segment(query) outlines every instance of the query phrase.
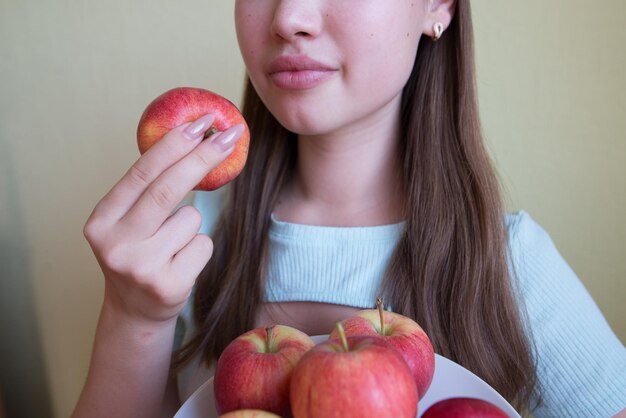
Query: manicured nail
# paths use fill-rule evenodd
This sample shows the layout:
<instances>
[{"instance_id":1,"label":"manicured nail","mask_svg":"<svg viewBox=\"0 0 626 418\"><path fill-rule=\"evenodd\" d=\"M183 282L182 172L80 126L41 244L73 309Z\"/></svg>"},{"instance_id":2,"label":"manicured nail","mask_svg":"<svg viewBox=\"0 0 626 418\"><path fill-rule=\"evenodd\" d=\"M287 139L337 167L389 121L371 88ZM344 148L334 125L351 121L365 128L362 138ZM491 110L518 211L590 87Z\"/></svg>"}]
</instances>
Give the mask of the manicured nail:
<instances>
[{"instance_id":1,"label":"manicured nail","mask_svg":"<svg viewBox=\"0 0 626 418\"><path fill-rule=\"evenodd\" d=\"M207 114L199 118L192 123L184 129L183 134L187 139L191 140L195 140L201 138L205 132L210 128L214 121L214 115Z\"/></svg>"},{"instance_id":2,"label":"manicured nail","mask_svg":"<svg viewBox=\"0 0 626 418\"><path fill-rule=\"evenodd\" d=\"M229 150L233 147L244 131L244 126L240 123L229 128L225 131L215 135L211 140L212 145L220 152L225 152Z\"/></svg>"}]
</instances>

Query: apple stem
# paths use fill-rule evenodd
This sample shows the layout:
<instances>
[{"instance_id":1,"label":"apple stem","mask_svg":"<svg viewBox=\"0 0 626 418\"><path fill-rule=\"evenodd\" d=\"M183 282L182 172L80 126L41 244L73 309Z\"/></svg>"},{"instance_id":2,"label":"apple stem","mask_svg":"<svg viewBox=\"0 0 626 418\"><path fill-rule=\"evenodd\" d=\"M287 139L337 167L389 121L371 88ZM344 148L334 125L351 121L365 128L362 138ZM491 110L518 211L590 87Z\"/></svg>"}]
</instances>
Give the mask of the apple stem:
<instances>
[{"instance_id":1,"label":"apple stem","mask_svg":"<svg viewBox=\"0 0 626 418\"><path fill-rule=\"evenodd\" d=\"M266 352L269 353L271 352L272 340L272 336L273 326L269 326L271 327L266 327L266 335L267 333L266 342Z\"/></svg>"},{"instance_id":2,"label":"apple stem","mask_svg":"<svg viewBox=\"0 0 626 418\"><path fill-rule=\"evenodd\" d=\"M215 126L212 126L204 133L203 137L203 141L205 139L207 139L213 135L214 134L218 132L218 130Z\"/></svg>"},{"instance_id":3,"label":"apple stem","mask_svg":"<svg viewBox=\"0 0 626 418\"><path fill-rule=\"evenodd\" d=\"M341 323L341 321L339 321L335 324L337 329L345 352L348 352L349 350L347 339L345 333L345 332Z\"/></svg>"},{"instance_id":4,"label":"apple stem","mask_svg":"<svg viewBox=\"0 0 626 418\"><path fill-rule=\"evenodd\" d=\"M384 336L385 335L384 322L384 306L382 297L378 297L376 303L377 308L379 312L380 322L380 334Z\"/></svg>"}]
</instances>

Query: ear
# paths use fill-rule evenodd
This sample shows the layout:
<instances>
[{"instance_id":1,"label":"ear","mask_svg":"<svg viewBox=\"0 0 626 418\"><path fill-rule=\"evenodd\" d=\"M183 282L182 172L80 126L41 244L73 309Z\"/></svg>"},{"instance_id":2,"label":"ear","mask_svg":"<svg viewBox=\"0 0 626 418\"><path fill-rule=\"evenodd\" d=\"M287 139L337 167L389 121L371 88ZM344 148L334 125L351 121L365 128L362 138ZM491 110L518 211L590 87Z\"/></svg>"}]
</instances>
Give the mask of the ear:
<instances>
[{"instance_id":1,"label":"ear","mask_svg":"<svg viewBox=\"0 0 626 418\"><path fill-rule=\"evenodd\" d=\"M434 25L438 22L442 24L444 32L449 26L454 14L456 7L456 0L427 0L427 9L424 21L423 33L430 37L434 37Z\"/></svg>"}]
</instances>

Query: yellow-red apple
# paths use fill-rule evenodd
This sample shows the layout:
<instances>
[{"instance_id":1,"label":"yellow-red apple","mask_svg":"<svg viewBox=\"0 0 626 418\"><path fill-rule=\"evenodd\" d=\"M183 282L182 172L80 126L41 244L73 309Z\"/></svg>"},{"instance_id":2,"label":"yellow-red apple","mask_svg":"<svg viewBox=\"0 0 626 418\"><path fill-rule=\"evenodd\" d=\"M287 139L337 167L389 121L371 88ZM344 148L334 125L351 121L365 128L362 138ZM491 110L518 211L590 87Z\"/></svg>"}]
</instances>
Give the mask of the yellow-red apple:
<instances>
[{"instance_id":1,"label":"yellow-red apple","mask_svg":"<svg viewBox=\"0 0 626 418\"><path fill-rule=\"evenodd\" d=\"M370 336L379 336L383 338L400 353L408 365L415 379L419 399L423 397L431 383L434 375L435 361L434 351L429 338L422 328L413 320L405 316L384 310L380 298L377 302L378 309L363 310L341 322L347 336L365 335ZM330 338L337 338L337 329L331 332Z\"/></svg>"},{"instance_id":2,"label":"yellow-red apple","mask_svg":"<svg viewBox=\"0 0 626 418\"><path fill-rule=\"evenodd\" d=\"M228 157L207 175L194 189L199 190L214 190L233 180L242 170L247 159L250 136L249 129L241 113L233 103L216 93L201 88L179 87L165 92L152 101L145 109L138 124L137 133L137 140L140 153L142 154L158 141L170 130L185 123L191 122L207 114L215 115L215 121L206 136L215 131L222 131L237 124L243 124L245 128L243 134L236 144L234 149Z\"/></svg>"},{"instance_id":3,"label":"yellow-red apple","mask_svg":"<svg viewBox=\"0 0 626 418\"><path fill-rule=\"evenodd\" d=\"M343 418L374 417L415 418L417 411L417 392L411 372L399 353L382 338L361 336L347 337L339 330L340 339L332 339L319 343L303 356L293 372L290 391L291 406L294 418L326 418L339 417Z\"/></svg>"},{"instance_id":4,"label":"yellow-red apple","mask_svg":"<svg viewBox=\"0 0 626 418\"><path fill-rule=\"evenodd\" d=\"M219 418L281 418L280 416L266 411L254 409L246 409L244 410L239 410L230 412L219 416Z\"/></svg>"},{"instance_id":5,"label":"yellow-red apple","mask_svg":"<svg viewBox=\"0 0 626 418\"><path fill-rule=\"evenodd\" d=\"M217 412L221 414L241 409L259 409L277 414L284 417L290 416L289 387L293 371L300 358L315 345L312 339L306 334L294 328L281 325L266 328L260 327L242 334L229 344L218 359L214 377L214 395Z\"/></svg>"},{"instance_id":6,"label":"yellow-red apple","mask_svg":"<svg viewBox=\"0 0 626 418\"><path fill-rule=\"evenodd\" d=\"M423 414L421 418L508 418L508 414L489 402L484 400L471 398L449 398L438 402L430 406Z\"/></svg>"}]
</instances>

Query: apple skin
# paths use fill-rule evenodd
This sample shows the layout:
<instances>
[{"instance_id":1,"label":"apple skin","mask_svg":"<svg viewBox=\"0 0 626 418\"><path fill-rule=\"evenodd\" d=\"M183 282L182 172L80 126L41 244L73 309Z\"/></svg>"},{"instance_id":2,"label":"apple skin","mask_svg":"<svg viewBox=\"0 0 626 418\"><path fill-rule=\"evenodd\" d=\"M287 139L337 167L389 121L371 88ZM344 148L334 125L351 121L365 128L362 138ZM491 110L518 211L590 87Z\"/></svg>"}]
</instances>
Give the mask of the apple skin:
<instances>
[{"instance_id":1,"label":"apple skin","mask_svg":"<svg viewBox=\"0 0 626 418\"><path fill-rule=\"evenodd\" d=\"M378 336L383 338L400 353L408 365L415 380L419 399L423 397L432 382L435 366L435 357L433 348L429 338L423 329L413 320L403 315L383 310L384 322L384 335L379 334L381 330L380 321L380 313L378 309L361 310L353 316L341 321L346 336L364 335L369 336ZM330 335L330 339L338 336L336 328Z\"/></svg>"},{"instance_id":2,"label":"apple skin","mask_svg":"<svg viewBox=\"0 0 626 418\"><path fill-rule=\"evenodd\" d=\"M137 142L141 155L145 152L168 132L179 125L193 121L207 114L211 114L215 116L213 127L219 131L223 131L230 127L240 123L244 125L244 132L230 155L206 176L194 189L210 191L217 189L229 182L239 175L246 163L249 147L250 131L241 113L233 103L218 94L205 89L189 87L178 87L165 92L152 101L143 112L137 127Z\"/></svg>"},{"instance_id":3,"label":"apple skin","mask_svg":"<svg viewBox=\"0 0 626 418\"><path fill-rule=\"evenodd\" d=\"M257 328L240 335L227 346L217 361L214 379L214 394L217 413L221 414L241 409L258 409L274 413L284 417L290 416L289 387L293 370L303 355L315 345L312 339L306 334L294 328L281 325L271 327L271 336L268 350L268 328Z\"/></svg>"},{"instance_id":4,"label":"apple skin","mask_svg":"<svg viewBox=\"0 0 626 418\"><path fill-rule=\"evenodd\" d=\"M223 415L220 415L219 418L281 418L280 416L266 411L255 409L247 409L243 410L240 410L229 412Z\"/></svg>"},{"instance_id":5,"label":"apple skin","mask_svg":"<svg viewBox=\"0 0 626 418\"><path fill-rule=\"evenodd\" d=\"M471 398L450 398L438 402L430 406L423 414L421 418L509 418L507 414L494 405L484 400Z\"/></svg>"},{"instance_id":6,"label":"apple skin","mask_svg":"<svg viewBox=\"0 0 626 418\"><path fill-rule=\"evenodd\" d=\"M412 418L416 416L418 399L414 380L408 367L400 355L381 338L359 336L346 338L348 351L344 349L342 342L338 339L327 340L318 344L303 356L293 372L290 391L291 405L294 418L342 418L375 417Z\"/></svg>"}]
</instances>

